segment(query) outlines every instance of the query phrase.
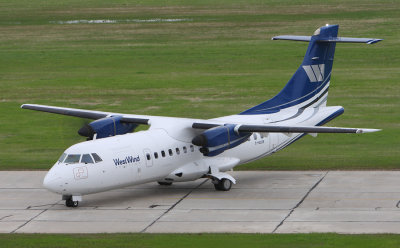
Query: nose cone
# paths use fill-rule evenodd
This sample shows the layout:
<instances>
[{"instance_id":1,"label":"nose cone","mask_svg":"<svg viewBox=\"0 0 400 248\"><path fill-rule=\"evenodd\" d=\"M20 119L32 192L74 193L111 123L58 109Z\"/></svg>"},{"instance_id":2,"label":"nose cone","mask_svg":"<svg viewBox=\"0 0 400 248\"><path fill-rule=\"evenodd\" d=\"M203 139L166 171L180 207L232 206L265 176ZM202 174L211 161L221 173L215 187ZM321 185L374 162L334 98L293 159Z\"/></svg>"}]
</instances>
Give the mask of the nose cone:
<instances>
[{"instance_id":1,"label":"nose cone","mask_svg":"<svg viewBox=\"0 0 400 248\"><path fill-rule=\"evenodd\" d=\"M50 170L46 175L43 181L43 186L47 189L51 191L56 193L60 193L61 187L62 185L61 178L59 177Z\"/></svg>"}]
</instances>

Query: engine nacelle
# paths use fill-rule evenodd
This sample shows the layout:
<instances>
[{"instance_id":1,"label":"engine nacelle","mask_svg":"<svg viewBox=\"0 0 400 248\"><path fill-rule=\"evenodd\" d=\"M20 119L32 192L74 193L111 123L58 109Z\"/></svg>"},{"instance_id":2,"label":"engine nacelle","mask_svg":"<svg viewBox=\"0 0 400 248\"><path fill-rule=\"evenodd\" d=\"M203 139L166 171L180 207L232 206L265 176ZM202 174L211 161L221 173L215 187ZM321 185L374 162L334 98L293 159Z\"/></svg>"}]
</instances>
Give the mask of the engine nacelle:
<instances>
[{"instance_id":1,"label":"engine nacelle","mask_svg":"<svg viewBox=\"0 0 400 248\"><path fill-rule=\"evenodd\" d=\"M235 130L236 125L232 124L225 124L224 126L220 126L209 129L205 131L201 134L193 138L192 143L197 146L201 146L200 152L201 152L206 156L215 156L223 152L228 149L230 149L239 145L246 141L246 140L252 133L240 133Z\"/></svg>"},{"instance_id":2,"label":"engine nacelle","mask_svg":"<svg viewBox=\"0 0 400 248\"><path fill-rule=\"evenodd\" d=\"M118 135L125 134L133 131L138 125L130 123L121 122L122 116L111 116L113 117L108 117L97 120L83 126L78 132L81 136L88 137L89 140L93 139L94 135L97 134L96 139L108 137Z\"/></svg>"}]
</instances>

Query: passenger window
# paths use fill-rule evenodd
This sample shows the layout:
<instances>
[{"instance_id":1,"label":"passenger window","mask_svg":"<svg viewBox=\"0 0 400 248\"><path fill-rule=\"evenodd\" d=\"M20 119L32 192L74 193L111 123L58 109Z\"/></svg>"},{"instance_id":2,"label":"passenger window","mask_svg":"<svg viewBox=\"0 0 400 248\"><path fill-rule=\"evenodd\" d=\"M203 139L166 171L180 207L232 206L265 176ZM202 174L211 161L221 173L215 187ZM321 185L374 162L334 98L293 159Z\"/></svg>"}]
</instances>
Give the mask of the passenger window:
<instances>
[{"instance_id":1,"label":"passenger window","mask_svg":"<svg viewBox=\"0 0 400 248\"><path fill-rule=\"evenodd\" d=\"M91 158L90 154L83 154L82 156L81 163L85 163L86 164L90 163L92 164L94 163L92 157Z\"/></svg>"},{"instance_id":2,"label":"passenger window","mask_svg":"<svg viewBox=\"0 0 400 248\"><path fill-rule=\"evenodd\" d=\"M185 145L183 148L183 152L186 153L187 153L187 149Z\"/></svg>"},{"instance_id":3,"label":"passenger window","mask_svg":"<svg viewBox=\"0 0 400 248\"><path fill-rule=\"evenodd\" d=\"M156 152L154 152L154 158L157 159L158 159L158 153Z\"/></svg>"},{"instance_id":4,"label":"passenger window","mask_svg":"<svg viewBox=\"0 0 400 248\"><path fill-rule=\"evenodd\" d=\"M180 152L179 148L176 148L176 154L179 155L180 153Z\"/></svg>"},{"instance_id":5,"label":"passenger window","mask_svg":"<svg viewBox=\"0 0 400 248\"><path fill-rule=\"evenodd\" d=\"M151 158L150 154L146 153L146 156L147 160L150 160Z\"/></svg>"},{"instance_id":6,"label":"passenger window","mask_svg":"<svg viewBox=\"0 0 400 248\"><path fill-rule=\"evenodd\" d=\"M194 152L194 146L192 145L190 145L190 148L191 152Z\"/></svg>"},{"instance_id":7,"label":"passenger window","mask_svg":"<svg viewBox=\"0 0 400 248\"><path fill-rule=\"evenodd\" d=\"M103 160L95 153L90 154L92 155L96 163L100 162Z\"/></svg>"},{"instance_id":8,"label":"passenger window","mask_svg":"<svg viewBox=\"0 0 400 248\"><path fill-rule=\"evenodd\" d=\"M172 150L171 149L167 150L169 151L169 155L172 156L173 154Z\"/></svg>"},{"instance_id":9,"label":"passenger window","mask_svg":"<svg viewBox=\"0 0 400 248\"><path fill-rule=\"evenodd\" d=\"M162 157L166 157L164 156L166 155L164 150L162 150L161 153Z\"/></svg>"},{"instance_id":10,"label":"passenger window","mask_svg":"<svg viewBox=\"0 0 400 248\"><path fill-rule=\"evenodd\" d=\"M65 161L65 163L69 164L78 163L79 163L81 155L79 154L71 154L69 155L68 155Z\"/></svg>"},{"instance_id":11,"label":"passenger window","mask_svg":"<svg viewBox=\"0 0 400 248\"><path fill-rule=\"evenodd\" d=\"M58 161L59 162L63 162L66 156L67 156L64 152L60 157Z\"/></svg>"}]
</instances>

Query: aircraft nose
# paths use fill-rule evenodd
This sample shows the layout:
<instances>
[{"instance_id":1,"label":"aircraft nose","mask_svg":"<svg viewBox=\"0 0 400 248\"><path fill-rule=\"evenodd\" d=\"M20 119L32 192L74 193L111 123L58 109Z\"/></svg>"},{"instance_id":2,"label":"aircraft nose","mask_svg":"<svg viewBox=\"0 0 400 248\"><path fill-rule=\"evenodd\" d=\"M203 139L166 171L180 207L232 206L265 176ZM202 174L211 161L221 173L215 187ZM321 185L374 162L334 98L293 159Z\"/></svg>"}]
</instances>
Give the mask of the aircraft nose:
<instances>
[{"instance_id":1,"label":"aircraft nose","mask_svg":"<svg viewBox=\"0 0 400 248\"><path fill-rule=\"evenodd\" d=\"M47 173L43 181L43 186L47 189L53 192L58 193L59 193L62 185L61 180L63 179L57 176L52 173L48 172L50 173Z\"/></svg>"}]
</instances>

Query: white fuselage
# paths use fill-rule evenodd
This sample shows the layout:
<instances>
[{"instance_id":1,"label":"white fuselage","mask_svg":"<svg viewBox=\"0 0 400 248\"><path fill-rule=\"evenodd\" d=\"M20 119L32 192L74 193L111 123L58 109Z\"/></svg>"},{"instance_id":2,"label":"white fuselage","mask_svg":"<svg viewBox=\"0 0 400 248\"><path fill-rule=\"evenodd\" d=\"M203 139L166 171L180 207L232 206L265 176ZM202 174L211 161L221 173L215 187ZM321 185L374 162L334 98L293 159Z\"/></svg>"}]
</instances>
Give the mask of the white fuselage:
<instances>
[{"instance_id":1,"label":"white fuselage","mask_svg":"<svg viewBox=\"0 0 400 248\"><path fill-rule=\"evenodd\" d=\"M164 182L178 182L195 180L212 171L224 172L230 170L234 167L269 155L285 147L305 134L299 133L288 134L278 133L253 133L245 142L214 157L206 157L199 151L199 147L193 146L187 137L180 137L175 127L173 132L164 127L155 124L148 130L78 143L65 150L65 154L75 154L79 155L97 153L102 161L90 163L79 162L71 163L58 162L53 166L44 179L44 186L54 192L64 195L82 195L100 192L123 187L155 181ZM311 125L315 125L327 118L341 107L324 107L320 110L310 109L295 118L287 121ZM250 116L255 123L255 118L259 118L258 122L266 123L280 121L273 115ZM226 122L237 121L244 116L226 116L218 119ZM287 119L293 112L286 115L279 114L279 118ZM194 136L186 133L182 136Z\"/></svg>"}]
</instances>

